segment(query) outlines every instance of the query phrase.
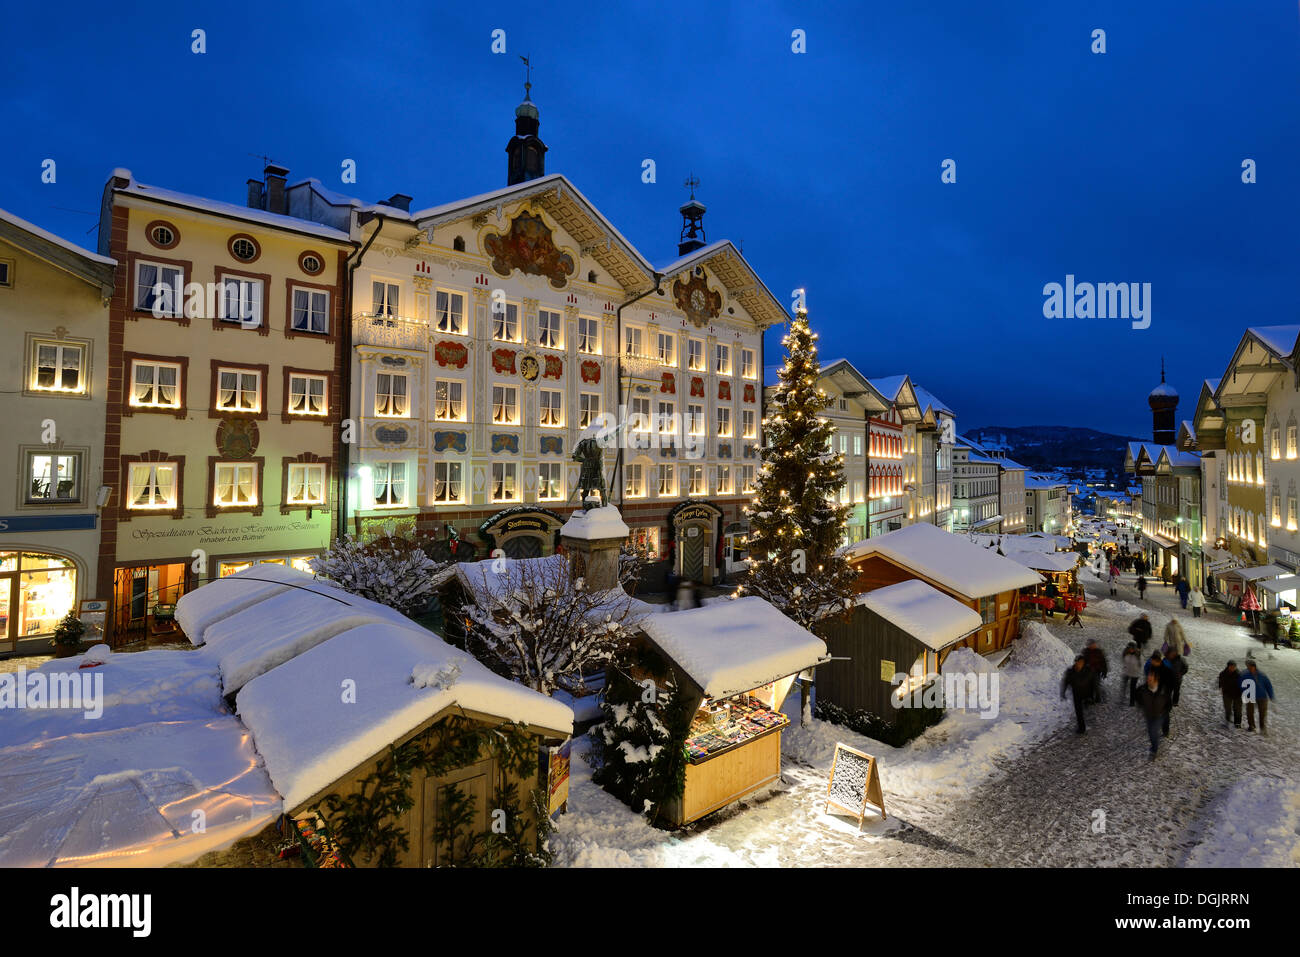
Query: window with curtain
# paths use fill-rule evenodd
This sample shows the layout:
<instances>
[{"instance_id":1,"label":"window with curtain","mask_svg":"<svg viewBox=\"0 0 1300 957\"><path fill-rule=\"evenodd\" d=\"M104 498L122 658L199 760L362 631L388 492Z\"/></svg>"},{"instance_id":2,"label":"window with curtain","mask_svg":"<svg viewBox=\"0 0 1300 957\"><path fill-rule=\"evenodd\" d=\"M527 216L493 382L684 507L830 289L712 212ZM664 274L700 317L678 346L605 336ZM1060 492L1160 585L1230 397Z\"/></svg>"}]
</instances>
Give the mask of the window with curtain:
<instances>
[{"instance_id":1,"label":"window with curtain","mask_svg":"<svg viewBox=\"0 0 1300 957\"><path fill-rule=\"evenodd\" d=\"M401 461L382 461L372 464L373 495L375 507L399 507L406 505L406 463Z\"/></svg>"},{"instance_id":2,"label":"window with curtain","mask_svg":"<svg viewBox=\"0 0 1300 957\"><path fill-rule=\"evenodd\" d=\"M327 379L323 376L317 376L290 374L289 385L289 410L291 414L310 415L323 415L327 413L326 396Z\"/></svg>"},{"instance_id":3,"label":"window with curtain","mask_svg":"<svg viewBox=\"0 0 1300 957\"><path fill-rule=\"evenodd\" d=\"M437 421L464 421L466 413L464 399L464 383L457 380L436 379L434 385L434 416Z\"/></svg>"},{"instance_id":4,"label":"window with curtain","mask_svg":"<svg viewBox=\"0 0 1300 957\"><path fill-rule=\"evenodd\" d=\"M139 261L136 268L136 291L135 304L137 311L147 311L161 317L178 317L182 315L183 297L183 271L178 267Z\"/></svg>"},{"instance_id":5,"label":"window with curtain","mask_svg":"<svg viewBox=\"0 0 1300 957\"><path fill-rule=\"evenodd\" d=\"M462 501L462 463L458 462L440 461L434 463L434 476L433 501L440 503L453 503Z\"/></svg>"},{"instance_id":6,"label":"window with curtain","mask_svg":"<svg viewBox=\"0 0 1300 957\"><path fill-rule=\"evenodd\" d=\"M492 391L493 405L493 422L501 424L518 424L518 392L516 387L510 386L494 386Z\"/></svg>"},{"instance_id":7,"label":"window with curtain","mask_svg":"<svg viewBox=\"0 0 1300 957\"><path fill-rule=\"evenodd\" d=\"M519 325L518 308L516 304L497 301L493 305L493 338L500 341L519 342Z\"/></svg>"},{"instance_id":8,"label":"window with curtain","mask_svg":"<svg viewBox=\"0 0 1300 957\"><path fill-rule=\"evenodd\" d=\"M329 294L327 291L296 287L293 290L292 327L295 331L319 333L328 333Z\"/></svg>"},{"instance_id":9,"label":"window with curtain","mask_svg":"<svg viewBox=\"0 0 1300 957\"><path fill-rule=\"evenodd\" d=\"M539 345L550 348L561 348L563 344L562 336L561 313L543 309L539 311L538 317L539 329Z\"/></svg>"},{"instance_id":10,"label":"window with curtain","mask_svg":"<svg viewBox=\"0 0 1300 957\"><path fill-rule=\"evenodd\" d=\"M375 415L387 417L403 417L407 415L408 408L407 397L407 378L406 374L388 373L378 373L376 379Z\"/></svg>"},{"instance_id":11,"label":"window with curtain","mask_svg":"<svg viewBox=\"0 0 1300 957\"><path fill-rule=\"evenodd\" d=\"M44 391L84 392L83 380L84 346L75 344L53 343L38 343L36 347L35 364L32 379L32 389Z\"/></svg>"},{"instance_id":12,"label":"window with curtain","mask_svg":"<svg viewBox=\"0 0 1300 957\"><path fill-rule=\"evenodd\" d=\"M579 352L587 354L600 354L600 328L598 319L587 317L579 317Z\"/></svg>"},{"instance_id":13,"label":"window with curtain","mask_svg":"<svg viewBox=\"0 0 1300 957\"><path fill-rule=\"evenodd\" d=\"M672 465L664 465L662 464L658 466L657 496L671 496L675 494L674 469Z\"/></svg>"},{"instance_id":14,"label":"window with curtain","mask_svg":"<svg viewBox=\"0 0 1300 957\"><path fill-rule=\"evenodd\" d=\"M151 509L174 508L176 503L176 488L177 466L173 463L134 463L129 466L127 509Z\"/></svg>"},{"instance_id":15,"label":"window with curtain","mask_svg":"<svg viewBox=\"0 0 1300 957\"><path fill-rule=\"evenodd\" d=\"M579 420L578 424L580 428L585 428L594 422L600 413L600 394L588 393L579 393Z\"/></svg>"},{"instance_id":16,"label":"window with curtain","mask_svg":"<svg viewBox=\"0 0 1300 957\"><path fill-rule=\"evenodd\" d=\"M262 318L262 299L263 293L261 281L237 277L225 277L222 281L221 309L219 318L228 322L235 322L249 326L260 326Z\"/></svg>"},{"instance_id":17,"label":"window with curtain","mask_svg":"<svg viewBox=\"0 0 1300 957\"><path fill-rule=\"evenodd\" d=\"M257 492L256 487L257 465L253 463L217 463L214 468L214 495L213 504L222 507L238 507L257 505Z\"/></svg>"},{"instance_id":18,"label":"window with curtain","mask_svg":"<svg viewBox=\"0 0 1300 957\"><path fill-rule=\"evenodd\" d=\"M398 284L375 279L372 283L372 315L381 317L394 318L400 316L400 288Z\"/></svg>"},{"instance_id":19,"label":"window with curtain","mask_svg":"<svg viewBox=\"0 0 1300 957\"><path fill-rule=\"evenodd\" d=\"M156 363L136 360L133 365L131 404L135 406L149 407L180 408L179 378L181 366L165 363Z\"/></svg>"},{"instance_id":20,"label":"window with curtain","mask_svg":"<svg viewBox=\"0 0 1300 957\"><path fill-rule=\"evenodd\" d=\"M508 502L517 500L517 467L515 463L496 462L492 464L492 501L497 502Z\"/></svg>"},{"instance_id":21,"label":"window with curtain","mask_svg":"<svg viewBox=\"0 0 1300 957\"><path fill-rule=\"evenodd\" d=\"M464 334L464 298L462 294L442 290L438 290L435 299L436 324L439 331L455 334Z\"/></svg>"},{"instance_id":22,"label":"window with curtain","mask_svg":"<svg viewBox=\"0 0 1300 957\"><path fill-rule=\"evenodd\" d=\"M631 463L626 466L625 495L630 498L644 497L645 493L645 486L643 465L636 463Z\"/></svg>"},{"instance_id":23,"label":"window with curtain","mask_svg":"<svg viewBox=\"0 0 1300 957\"><path fill-rule=\"evenodd\" d=\"M562 392L555 390L540 390L539 397L540 425L556 427L563 425L562 402Z\"/></svg>"},{"instance_id":24,"label":"window with curtain","mask_svg":"<svg viewBox=\"0 0 1300 957\"><path fill-rule=\"evenodd\" d=\"M288 504L303 505L316 505L325 503L325 485L326 467L324 463L290 463L288 470L288 488L286 496Z\"/></svg>"},{"instance_id":25,"label":"window with curtain","mask_svg":"<svg viewBox=\"0 0 1300 957\"><path fill-rule=\"evenodd\" d=\"M234 412L259 412L261 407L260 396L261 372L228 368L218 368L217 408L221 411Z\"/></svg>"},{"instance_id":26,"label":"window with curtain","mask_svg":"<svg viewBox=\"0 0 1300 957\"><path fill-rule=\"evenodd\" d=\"M564 499L564 489L562 464L558 462L544 462L539 465L539 475L538 484L540 500L551 501Z\"/></svg>"}]
</instances>

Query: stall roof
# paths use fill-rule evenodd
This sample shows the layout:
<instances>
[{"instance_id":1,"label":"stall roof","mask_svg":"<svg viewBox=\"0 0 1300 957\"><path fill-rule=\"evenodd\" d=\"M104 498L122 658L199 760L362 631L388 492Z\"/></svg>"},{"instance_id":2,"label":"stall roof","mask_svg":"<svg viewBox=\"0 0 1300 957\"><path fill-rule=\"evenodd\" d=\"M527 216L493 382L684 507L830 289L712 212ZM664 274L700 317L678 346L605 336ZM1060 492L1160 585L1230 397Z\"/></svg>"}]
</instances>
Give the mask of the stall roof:
<instances>
[{"instance_id":1,"label":"stall roof","mask_svg":"<svg viewBox=\"0 0 1300 957\"><path fill-rule=\"evenodd\" d=\"M710 697L720 698L745 692L812 667L826 656L826 647L823 641L785 616L777 608L758 596L747 596L735 600L719 602L698 608L647 617L639 623L646 636Z\"/></svg>"},{"instance_id":2,"label":"stall roof","mask_svg":"<svg viewBox=\"0 0 1300 957\"><path fill-rule=\"evenodd\" d=\"M875 590L858 596L856 603L864 606L935 651L939 651L955 643L980 628L982 621L981 616L973 609L919 580L909 580Z\"/></svg>"},{"instance_id":3,"label":"stall roof","mask_svg":"<svg viewBox=\"0 0 1300 957\"><path fill-rule=\"evenodd\" d=\"M199 645L205 642L206 630L217 622L248 607L289 589L313 581L312 577L287 566L271 564L258 564L235 574L212 581L182 596L176 606L176 620L192 644Z\"/></svg>"},{"instance_id":4,"label":"stall roof","mask_svg":"<svg viewBox=\"0 0 1300 957\"><path fill-rule=\"evenodd\" d=\"M1261 581L1258 586L1275 594L1280 594L1297 590L1300 586L1300 576L1294 575L1289 575L1284 577L1270 580Z\"/></svg>"},{"instance_id":5,"label":"stall roof","mask_svg":"<svg viewBox=\"0 0 1300 957\"><path fill-rule=\"evenodd\" d=\"M858 542L842 550L850 561L861 560L875 554L888 558L947 588L973 599L1036 584L1040 581L1038 574L1018 561L994 554L964 538L923 522Z\"/></svg>"},{"instance_id":6,"label":"stall roof","mask_svg":"<svg viewBox=\"0 0 1300 957\"><path fill-rule=\"evenodd\" d=\"M1285 576L1291 574L1288 570L1274 564L1234 569L1230 572L1248 582L1253 582Z\"/></svg>"},{"instance_id":7,"label":"stall roof","mask_svg":"<svg viewBox=\"0 0 1300 957\"><path fill-rule=\"evenodd\" d=\"M1038 571L1055 572L1063 572L1071 570L1078 565L1080 557L1078 553L1058 552L1037 552L1028 550L1017 552L1013 551L1010 557L1030 568Z\"/></svg>"},{"instance_id":8,"label":"stall roof","mask_svg":"<svg viewBox=\"0 0 1300 957\"><path fill-rule=\"evenodd\" d=\"M374 622L341 633L248 682L237 697L239 716L251 731L271 779L288 809L294 809L448 707L459 707L527 724L566 736L572 733L573 715L569 706L491 672L487 667L432 634ZM355 701L345 702L340 688L355 687Z\"/></svg>"}]
</instances>

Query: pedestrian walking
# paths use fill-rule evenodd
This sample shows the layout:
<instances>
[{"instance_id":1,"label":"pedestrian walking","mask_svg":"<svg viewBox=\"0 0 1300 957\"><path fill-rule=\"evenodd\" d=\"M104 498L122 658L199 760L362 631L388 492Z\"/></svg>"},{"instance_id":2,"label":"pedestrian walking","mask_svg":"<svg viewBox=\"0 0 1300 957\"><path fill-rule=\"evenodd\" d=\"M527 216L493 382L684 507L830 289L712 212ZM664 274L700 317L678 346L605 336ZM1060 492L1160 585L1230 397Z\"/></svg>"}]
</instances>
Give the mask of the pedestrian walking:
<instances>
[{"instance_id":1,"label":"pedestrian walking","mask_svg":"<svg viewBox=\"0 0 1300 957\"><path fill-rule=\"evenodd\" d=\"M1117 593L1117 587L1119 580L1119 571L1118 566L1112 563L1109 570L1109 594L1114 597Z\"/></svg>"},{"instance_id":2,"label":"pedestrian walking","mask_svg":"<svg viewBox=\"0 0 1300 957\"><path fill-rule=\"evenodd\" d=\"M1194 618L1201 618L1205 604L1205 596L1199 586L1193 586L1189 593L1189 603L1192 609Z\"/></svg>"},{"instance_id":3,"label":"pedestrian walking","mask_svg":"<svg viewBox=\"0 0 1300 957\"><path fill-rule=\"evenodd\" d=\"M1148 671L1144 681L1138 691L1138 703L1141 708L1146 725L1150 744L1149 759L1155 761L1162 735L1162 727L1167 729L1169 706L1169 695L1161 680L1161 669L1157 667Z\"/></svg>"},{"instance_id":4,"label":"pedestrian walking","mask_svg":"<svg viewBox=\"0 0 1300 957\"><path fill-rule=\"evenodd\" d=\"M1235 661L1229 660L1223 670L1219 673L1217 682L1222 698L1224 713L1224 723L1225 727L1231 722L1237 729L1241 729L1242 709L1242 675L1237 668Z\"/></svg>"},{"instance_id":5,"label":"pedestrian walking","mask_svg":"<svg viewBox=\"0 0 1300 957\"><path fill-rule=\"evenodd\" d=\"M1246 705L1247 731L1254 731L1256 711L1258 709L1260 735L1267 736L1266 719L1269 702L1275 698L1273 687L1267 676L1258 670L1257 662L1253 659L1247 659L1247 672L1242 678L1242 695Z\"/></svg>"},{"instance_id":6,"label":"pedestrian walking","mask_svg":"<svg viewBox=\"0 0 1300 957\"><path fill-rule=\"evenodd\" d=\"M1171 709L1179 704L1182 681L1188 670L1188 665L1179 648L1174 644L1163 653L1163 664L1170 674L1169 688Z\"/></svg>"},{"instance_id":7,"label":"pedestrian walking","mask_svg":"<svg viewBox=\"0 0 1300 957\"><path fill-rule=\"evenodd\" d=\"M1135 642L1129 642L1122 655L1122 676L1128 692L1128 703L1130 707L1137 705L1137 693L1139 680L1142 676L1142 662L1141 653Z\"/></svg>"},{"instance_id":8,"label":"pedestrian walking","mask_svg":"<svg viewBox=\"0 0 1300 957\"><path fill-rule=\"evenodd\" d=\"M1095 639L1089 639L1083 652L1085 663L1095 678L1090 699L1091 703L1100 703L1102 694L1102 685L1108 673L1108 663L1104 653Z\"/></svg>"},{"instance_id":9,"label":"pedestrian walking","mask_svg":"<svg viewBox=\"0 0 1300 957\"><path fill-rule=\"evenodd\" d=\"M1140 554L1134 558L1134 569L1139 576L1145 575L1147 568L1147 564L1142 556Z\"/></svg>"},{"instance_id":10,"label":"pedestrian walking","mask_svg":"<svg viewBox=\"0 0 1300 957\"><path fill-rule=\"evenodd\" d=\"M1182 609L1187 609L1190 590L1190 586L1186 578L1179 576L1174 587L1179 598Z\"/></svg>"},{"instance_id":11,"label":"pedestrian walking","mask_svg":"<svg viewBox=\"0 0 1300 957\"><path fill-rule=\"evenodd\" d=\"M1167 707L1163 715L1161 731L1163 736L1168 736L1169 732L1171 712L1174 702L1173 684L1175 679L1175 674L1168 661L1165 660L1159 651L1154 651L1144 666L1144 677L1149 678L1154 672L1157 676L1166 700Z\"/></svg>"},{"instance_id":12,"label":"pedestrian walking","mask_svg":"<svg viewBox=\"0 0 1300 957\"><path fill-rule=\"evenodd\" d=\"M1077 723L1077 734L1086 734L1086 726L1084 714L1084 705L1091 693L1094 676L1087 666L1083 655L1079 653L1071 667L1067 668L1063 676L1061 688L1061 698L1064 699L1068 688L1072 694Z\"/></svg>"},{"instance_id":13,"label":"pedestrian walking","mask_svg":"<svg viewBox=\"0 0 1300 957\"><path fill-rule=\"evenodd\" d=\"M1190 644L1180 623L1177 619L1171 619L1165 627L1161 652L1167 659L1175 648L1180 655L1188 655L1191 651Z\"/></svg>"},{"instance_id":14,"label":"pedestrian walking","mask_svg":"<svg viewBox=\"0 0 1300 957\"><path fill-rule=\"evenodd\" d=\"M1128 633L1133 636L1135 642L1139 649L1144 650L1146 644L1152 636L1152 628L1147 614L1143 613L1140 617L1132 622L1128 629Z\"/></svg>"},{"instance_id":15,"label":"pedestrian walking","mask_svg":"<svg viewBox=\"0 0 1300 957\"><path fill-rule=\"evenodd\" d=\"M1147 586L1147 581L1145 577L1142 573L1139 572L1136 583L1139 593L1140 600L1144 600Z\"/></svg>"}]
</instances>

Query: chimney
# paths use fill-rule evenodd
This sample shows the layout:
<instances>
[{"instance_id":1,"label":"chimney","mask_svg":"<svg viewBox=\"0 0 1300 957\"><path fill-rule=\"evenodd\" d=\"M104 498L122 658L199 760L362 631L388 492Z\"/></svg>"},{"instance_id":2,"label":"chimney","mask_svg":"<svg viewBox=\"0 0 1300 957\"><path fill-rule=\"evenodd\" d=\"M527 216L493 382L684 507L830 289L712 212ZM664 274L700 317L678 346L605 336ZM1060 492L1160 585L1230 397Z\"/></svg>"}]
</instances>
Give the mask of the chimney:
<instances>
[{"instance_id":1,"label":"chimney","mask_svg":"<svg viewBox=\"0 0 1300 957\"><path fill-rule=\"evenodd\" d=\"M263 183L253 178L247 179L247 207L253 209L261 209L263 204Z\"/></svg>"},{"instance_id":2,"label":"chimney","mask_svg":"<svg viewBox=\"0 0 1300 957\"><path fill-rule=\"evenodd\" d=\"M412 197L405 194L396 193L386 200L383 200L381 204L404 211L409 213Z\"/></svg>"},{"instance_id":3,"label":"chimney","mask_svg":"<svg viewBox=\"0 0 1300 957\"><path fill-rule=\"evenodd\" d=\"M287 214L287 196L285 191L286 179L289 172L287 168L273 164L268 164L264 170L266 181L266 202L265 209L270 212L281 214Z\"/></svg>"}]
</instances>

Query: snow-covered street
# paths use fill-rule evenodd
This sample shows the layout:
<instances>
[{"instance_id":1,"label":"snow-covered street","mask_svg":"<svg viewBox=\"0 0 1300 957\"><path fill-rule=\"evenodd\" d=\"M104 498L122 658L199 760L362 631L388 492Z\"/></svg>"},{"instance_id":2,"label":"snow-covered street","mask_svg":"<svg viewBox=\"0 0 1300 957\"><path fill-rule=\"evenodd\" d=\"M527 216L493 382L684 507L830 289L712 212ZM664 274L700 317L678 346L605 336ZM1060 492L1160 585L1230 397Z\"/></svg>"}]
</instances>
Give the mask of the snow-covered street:
<instances>
[{"instance_id":1,"label":"snow-covered street","mask_svg":"<svg viewBox=\"0 0 1300 957\"><path fill-rule=\"evenodd\" d=\"M1001 707L996 719L953 713L908 746L898 750L823 721L785 732L782 786L675 833L656 830L590 781L590 768L575 758L569 810L551 841L560 866L1181 866L1293 866L1300 861L1300 745L1293 703L1300 699L1300 652L1262 645L1219 608L1200 620L1181 610L1172 588L1153 587L1142 604L1128 579L1115 599L1085 572L1090 601L1082 628L1066 627L1060 617L1043 629L1031 625L1002 674ZM1144 610L1151 614L1156 646L1170 614L1178 614L1192 647L1181 699L1157 762L1148 762L1145 726L1122 692L1118 657L1128 641L1127 625ZM869 814L860 832L852 819L824 812L827 775L837 739L879 757L888 819ZM1252 651L1277 690L1267 737L1224 726L1215 678L1230 657L1241 666ZM1087 735L1075 734L1072 704L1059 698L1060 672L1088 638L1097 638L1110 663L1106 701L1089 709Z\"/></svg>"}]
</instances>

